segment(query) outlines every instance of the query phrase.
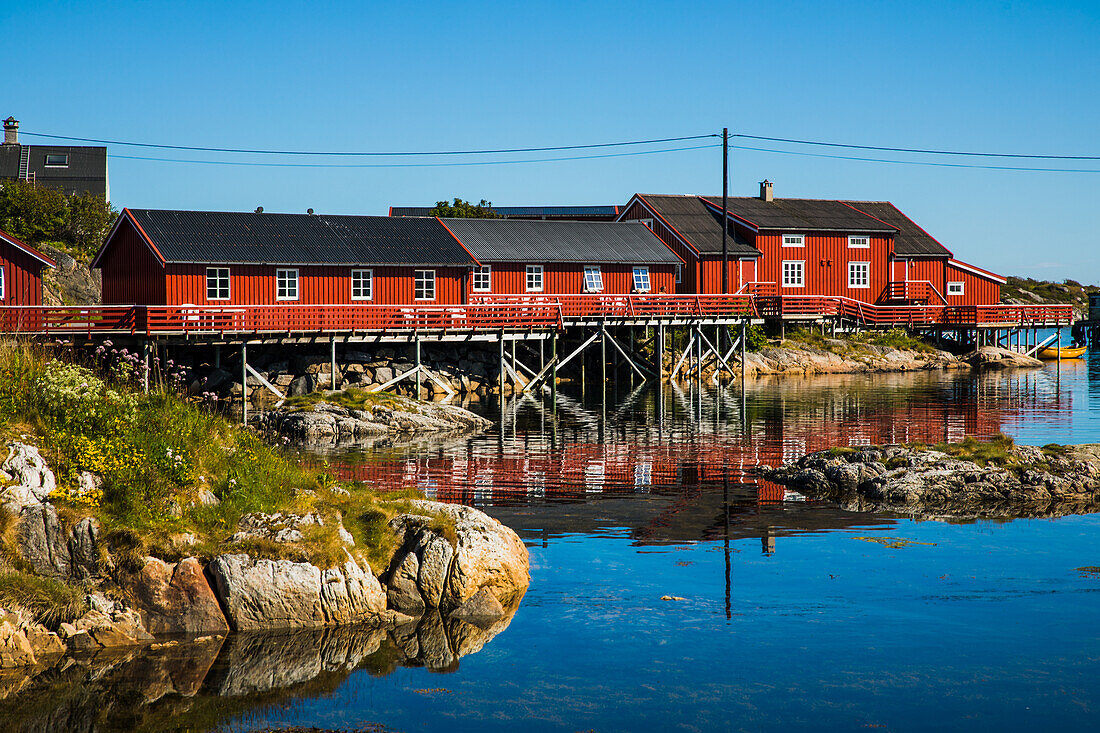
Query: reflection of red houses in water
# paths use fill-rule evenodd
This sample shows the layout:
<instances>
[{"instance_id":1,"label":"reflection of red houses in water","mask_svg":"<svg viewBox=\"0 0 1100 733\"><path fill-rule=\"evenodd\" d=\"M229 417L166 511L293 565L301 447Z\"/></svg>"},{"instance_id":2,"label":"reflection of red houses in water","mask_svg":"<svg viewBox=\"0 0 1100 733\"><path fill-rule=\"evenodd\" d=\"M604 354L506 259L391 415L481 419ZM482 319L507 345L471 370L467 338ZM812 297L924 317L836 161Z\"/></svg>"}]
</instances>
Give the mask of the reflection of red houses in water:
<instances>
[{"instance_id":1,"label":"reflection of red houses in water","mask_svg":"<svg viewBox=\"0 0 1100 733\"><path fill-rule=\"evenodd\" d=\"M759 503L782 502L788 496L782 487L759 480L754 469L829 447L958 440L968 435L989 436L1000 432L1006 417L1033 410L1058 397L1035 387L1042 373L1005 380L960 379L940 386L948 393L934 398L924 391L873 391L860 388L859 377L822 391L790 390L754 393L751 407L758 412L745 435L741 435L738 414L726 414L716 423L712 411L690 431L685 410L659 430L654 423L634 422L610 432L601 444L594 429L561 432L554 446L547 432L531 431L501 438L494 436L457 443L428 453L411 451L405 457L385 462L342 461L330 457L331 469L343 480L363 481L379 488L418 488L432 498L465 504L500 505L567 501L650 493L668 495L690 493L693 487L726 483L753 490ZM698 432L718 424L720 432Z\"/></svg>"}]
</instances>

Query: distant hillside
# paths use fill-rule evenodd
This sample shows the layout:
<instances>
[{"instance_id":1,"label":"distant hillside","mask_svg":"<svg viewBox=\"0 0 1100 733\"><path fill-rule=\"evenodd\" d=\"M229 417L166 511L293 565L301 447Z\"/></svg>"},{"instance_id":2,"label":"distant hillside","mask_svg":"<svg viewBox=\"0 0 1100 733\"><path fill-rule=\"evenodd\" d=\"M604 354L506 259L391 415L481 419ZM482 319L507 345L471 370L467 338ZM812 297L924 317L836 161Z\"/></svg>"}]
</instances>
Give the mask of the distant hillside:
<instances>
[{"instance_id":1,"label":"distant hillside","mask_svg":"<svg viewBox=\"0 0 1100 733\"><path fill-rule=\"evenodd\" d=\"M1073 280L1066 280L1060 283L1056 282L1009 276L1006 283L1001 290L1001 302L1009 304L1071 304L1079 317L1084 317L1088 311L1088 294L1100 291L1100 286L1082 284Z\"/></svg>"}]
</instances>

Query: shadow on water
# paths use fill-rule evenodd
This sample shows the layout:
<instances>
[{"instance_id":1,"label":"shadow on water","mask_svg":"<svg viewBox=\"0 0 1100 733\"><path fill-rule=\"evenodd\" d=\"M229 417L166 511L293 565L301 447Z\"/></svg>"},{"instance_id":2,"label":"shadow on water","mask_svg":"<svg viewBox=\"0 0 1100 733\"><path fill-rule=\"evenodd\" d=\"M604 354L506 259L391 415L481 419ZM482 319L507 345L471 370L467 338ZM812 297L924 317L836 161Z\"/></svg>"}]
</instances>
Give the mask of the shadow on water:
<instances>
[{"instance_id":1,"label":"shadow on water","mask_svg":"<svg viewBox=\"0 0 1100 733\"><path fill-rule=\"evenodd\" d=\"M159 644L154 648L116 651L81 657L65 657L47 669L10 671L0 674L0 729L6 732L64 731L68 732L208 730L231 720L243 721L294 701L330 694L357 671L381 678L402 667L420 667L442 674L458 671L460 658L478 652L510 624L511 615L484 627L434 613L390 631L361 627L233 634L226 638L210 637L202 641Z\"/></svg>"}]
</instances>

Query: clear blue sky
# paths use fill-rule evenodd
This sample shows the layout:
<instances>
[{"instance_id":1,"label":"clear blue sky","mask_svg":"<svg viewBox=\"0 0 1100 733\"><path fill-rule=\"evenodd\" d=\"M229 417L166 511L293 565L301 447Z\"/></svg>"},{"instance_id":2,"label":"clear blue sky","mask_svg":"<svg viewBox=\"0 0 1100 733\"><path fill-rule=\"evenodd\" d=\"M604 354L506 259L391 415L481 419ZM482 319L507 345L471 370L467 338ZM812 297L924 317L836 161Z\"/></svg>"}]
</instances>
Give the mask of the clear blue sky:
<instances>
[{"instance_id":1,"label":"clear blue sky","mask_svg":"<svg viewBox=\"0 0 1100 733\"><path fill-rule=\"evenodd\" d=\"M783 137L910 147L1057 154L1100 154L1100 2L915 2L593 3L278 3L73 3L7 0L0 4L0 47L5 49L0 115L20 118L23 131L201 146L323 150L467 149L587 143L731 131ZM437 168L339 169L235 167L111 159L111 195L116 206L273 211L384 214L390 204L418 205L456 196L503 205L625 203L633 192L719 193L720 152L712 149L646 156L534 164ZM749 196L765 176L775 182L777 196L891 200L962 258L1006 274L1099 281L1100 174L1037 173L894 165L733 150L731 193ZM111 154L253 160L258 157L146 151L115 146ZM1100 169L1100 162L1026 162L1022 165ZM354 163L328 157L293 162Z\"/></svg>"}]
</instances>

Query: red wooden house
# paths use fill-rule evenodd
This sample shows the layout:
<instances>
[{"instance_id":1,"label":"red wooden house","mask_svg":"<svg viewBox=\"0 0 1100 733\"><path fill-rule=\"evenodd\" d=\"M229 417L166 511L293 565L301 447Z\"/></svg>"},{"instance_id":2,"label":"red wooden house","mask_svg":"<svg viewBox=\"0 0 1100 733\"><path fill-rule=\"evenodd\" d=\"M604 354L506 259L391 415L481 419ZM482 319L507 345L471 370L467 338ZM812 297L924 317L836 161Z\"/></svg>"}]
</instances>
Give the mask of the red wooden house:
<instances>
[{"instance_id":1,"label":"red wooden house","mask_svg":"<svg viewBox=\"0 0 1100 733\"><path fill-rule=\"evenodd\" d=\"M473 263L469 253L434 219L286 214L172 211L124 209L91 266L102 270L104 304L193 305L342 304L453 304L463 302L464 282Z\"/></svg>"},{"instance_id":2,"label":"red wooden house","mask_svg":"<svg viewBox=\"0 0 1100 733\"><path fill-rule=\"evenodd\" d=\"M460 304L482 294L549 294L673 292L675 271L682 261L642 224L632 223L432 218L175 211L124 209L91 265L101 271L104 304L174 305L371 304Z\"/></svg>"},{"instance_id":3,"label":"red wooden house","mask_svg":"<svg viewBox=\"0 0 1100 733\"><path fill-rule=\"evenodd\" d=\"M803 295L840 296L868 303L973 305L998 304L1004 278L954 259L952 253L890 203L810 199L775 199L770 182L763 182L760 197L728 197L727 246L729 254L729 291L768 295ZM687 261L679 292L722 292L721 197L636 194L624 209L621 220L640 219L653 225L655 233Z\"/></svg>"},{"instance_id":4,"label":"red wooden house","mask_svg":"<svg viewBox=\"0 0 1100 733\"><path fill-rule=\"evenodd\" d=\"M592 293L618 294L675 292L675 273L684 262L645 226L637 222L617 223L605 222L468 219L442 219L443 223L477 262L470 279L468 292L472 296L488 294L551 294L558 295Z\"/></svg>"},{"instance_id":5,"label":"red wooden house","mask_svg":"<svg viewBox=\"0 0 1100 733\"><path fill-rule=\"evenodd\" d=\"M5 232L0 231L0 306L42 306L42 273L45 268L52 268L56 266L53 260Z\"/></svg>"}]
</instances>

